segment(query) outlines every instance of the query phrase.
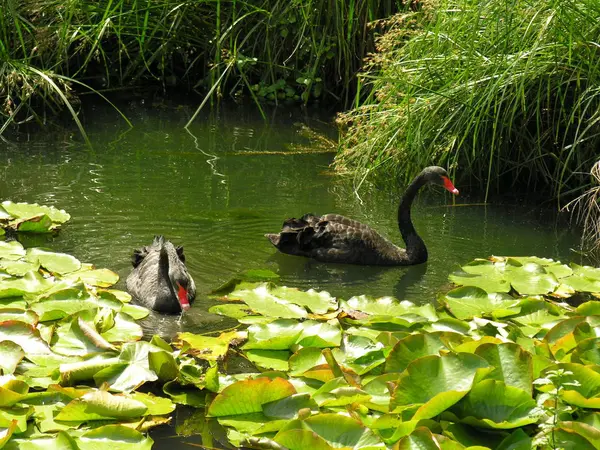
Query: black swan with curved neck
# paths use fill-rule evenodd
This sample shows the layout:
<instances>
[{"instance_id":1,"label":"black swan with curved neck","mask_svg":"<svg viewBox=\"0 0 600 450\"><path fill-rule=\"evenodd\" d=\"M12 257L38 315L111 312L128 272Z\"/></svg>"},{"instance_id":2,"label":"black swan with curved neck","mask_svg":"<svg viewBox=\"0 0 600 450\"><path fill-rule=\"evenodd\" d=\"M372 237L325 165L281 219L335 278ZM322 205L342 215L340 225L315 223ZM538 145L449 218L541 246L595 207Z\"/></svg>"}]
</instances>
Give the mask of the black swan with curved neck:
<instances>
[{"instance_id":1,"label":"black swan with curved neck","mask_svg":"<svg viewBox=\"0 0 600 450\"><path fill-rule=\"evenodd\" d=\"M319 217L308 213L299 219L294 218L285 220L281 233L264 235L282 252L293 255L309 257L320 261L366 265L412 265L426 262L428 257L427 249L423 241L416 231L411 221L410 210L414 198L421 187L428 183L441 185L453 194L458 194L445 169L434 165L426 168L414 179L405 192L400 202L398 210L398 224L406 249L400 248L382 236L369 226L337 214L329 214Z\"/></svg>"},{"instance_id":2,"label":"black swan with curved neck","mask_svg":"<svg viewBox=\"0 0 600 450\"><path fill-rule=\"evenodd\" d=\"M152 244L135 250L132 257L133 270L126 279L126 286L128 291L139 304L159 312L172 313L178 313L190 309L196 294L195 284L185 265L185 258L182 247L176 247L162 236L156 236Z\"/></svg>"}]
</instances>

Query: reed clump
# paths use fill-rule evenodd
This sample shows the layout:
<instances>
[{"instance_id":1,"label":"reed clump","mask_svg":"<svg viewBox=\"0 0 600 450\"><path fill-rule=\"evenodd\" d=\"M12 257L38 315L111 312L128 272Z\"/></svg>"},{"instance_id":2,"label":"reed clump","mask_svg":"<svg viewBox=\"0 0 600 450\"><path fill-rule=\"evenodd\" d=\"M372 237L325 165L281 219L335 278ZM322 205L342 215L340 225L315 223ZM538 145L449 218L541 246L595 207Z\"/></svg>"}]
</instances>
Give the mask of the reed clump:
<instances>
[{"instance_id":1,"label":"reed clump","mask_svg":"<svg viewBox=\"0 0 600 450\"><path fill-rule=\"evenodd\" d=\"M582 251L596 263L600 261L600 161L596 161L590 172L592 186L579 196L567 204L563 209L571 212L572 216L575 220L582 228L581 247Z\"/></svg>"},{"instance_id":2,"label":"reed clump","mask_svg":"<svg viewBox=\"0 0 600 450\"><path fill-rule=\"evenodd\" d=\"M43 123L61 109L67 109L77 119L76 93L86 88L98 92L152 84L219 96L250 97L255 100L308 102L325 97L341 104L353 96L354 77L372 42L368 22L395 14L403 4L394 0L148 0L0 0L0 114L7 124L33 120Z\"/></svg>"},{"instance_id":3,"label":"reed clump","mask_svg":"<svg viewBox=\"0 0 600 450\"><path fill-rule=\"evenodd\" d=\"M474 0L438 0L424 3L422 11L398 15L378 42L376 55L371 58L361 80L367 93L361 105L338 118L343 132L335 165L340 170L353 172L363 178L373 174L409 180L423 167L433 163L450 168L463 185L469 182L487 195L516 188L547 194L560 201L580 193L590 182L587 170L596 160L600 146L600 3L595 0L538 0L534 1Z\"/></svg>"}]
</instances>

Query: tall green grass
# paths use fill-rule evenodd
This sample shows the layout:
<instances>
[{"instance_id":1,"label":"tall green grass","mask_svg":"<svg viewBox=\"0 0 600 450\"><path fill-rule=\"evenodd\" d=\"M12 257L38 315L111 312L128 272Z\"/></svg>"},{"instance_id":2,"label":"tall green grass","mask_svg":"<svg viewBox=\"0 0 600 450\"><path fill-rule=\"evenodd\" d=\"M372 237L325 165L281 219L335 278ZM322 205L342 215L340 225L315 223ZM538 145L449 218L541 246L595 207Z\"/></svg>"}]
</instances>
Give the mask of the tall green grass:
<instances>
[{"instance_id":1,"label":"tall green grass","mask_svg":"<svg viewBox=\"0 0 600 450\"><path fill-rule=\"evenodd\" d=\"M36 120L42 123L64 108L76 119L77 105L76 94L86 87L97 92L154 84L166 89L172 87L214 96L251 97L257 102L290 100L304 103L325 97L342 104L353 96L354 77L372 42L368 22L395 13L402 3L395 0L29 0L3 0L0 15L0 110L6 124Z\"/></svg>"},{"instance_id":2,"label":"tall green grass","mask_svg":"<svg viewBox=\"0 0 600 450\"><path fill-rule=\"evenodd\" d=\"M434 163L449 167L463 183L469 182L486 195L518 188L543 193L559 200L574 195L590 184L589 169L596 160L600 146L600 3L596 0L440 0L434 4L425 4L423 12L398 15L378 45L378 51L362 81L370 93L361 106L340 117L344 132L336 164L339 169L352 171L363 177L378 173L409 180L424 166Z\"/></svg>"}]
</instances>

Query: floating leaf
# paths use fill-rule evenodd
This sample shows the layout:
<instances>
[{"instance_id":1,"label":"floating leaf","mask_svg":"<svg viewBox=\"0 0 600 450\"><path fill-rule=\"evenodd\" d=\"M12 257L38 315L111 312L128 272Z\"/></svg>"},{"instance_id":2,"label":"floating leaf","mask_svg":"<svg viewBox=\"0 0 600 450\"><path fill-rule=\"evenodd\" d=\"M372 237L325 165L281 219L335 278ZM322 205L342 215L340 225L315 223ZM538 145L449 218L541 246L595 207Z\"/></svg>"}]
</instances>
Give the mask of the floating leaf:
<instances>
[{"instance_id":1,"label":"floating leaf","mask_svg":"<svg viewBox=\"0 0 600 450\"><path fill-rule=\"evenodd\" d=\"M287 380L280 378L268 379L270 378L258 378L251 380L239 381L227 387L219 394L216 397L208 408L208 416L213 417L229 416L263 411L263 405L296 394L296 390Z\"/></svg>"},{"instance_id":2,"label":"floating leaf","mask_svg":"<svg viewBox=\"0 0 600 450\"><path fill-rule=\"evenodd\" d=\"M150 450L153 444L153 440L132 428L120 425L105 425L86 432L77 439L77 445L80 450L97 450L105 448L110 448L114 450Z\"/></svg>"},{"instance_id":3,"label":"floating leaf","mask_svg":"<svg viewBox=\"0 0 600 450\"><path fill-rule=\"evenodd\" d=\"M279 319L269 323L252 325L248 329L248 342L244 345L244 349L259 349L282 350L287 350L296 344L304 329L303 325L295 320L287 319Z\"/></svg>"},{"instance_id":4,"label":"floating leaf","mask_svg":"<svg viewBox=\"0 0 600 450\"><path fill-rule=\"evenodd\" d=\"M376 299L372 299L366 296L363 295L350 298L347 302L342 302L342 308L346 311L360 311L371 315L382 316L393 316L416 315L421 316L429 320L434 321L438 318L433 306L429 304L419 306L407 301L399 301L392 297L383 297Z\"/></svg>"},{"instance_id":5,"label":"floating leaf","mask_svg":"<svg viewBox=\"0 0 600 450\"><path fill-rule=\"evenodd\" d=\"M82 422L93 420L101 420L109 418L114 418L123 419L137 417L144 415L148 409L144 403L124 396L114 395L104 391L98 390L89 392L78 398L74 399L63 408L54 420Z\"/></svg>"},{"instance_id":6,"label":"floating leaf","mask_svg":"<svg viewBox=\"0 0 600 450\"><path fill-rule=\"evenodd\" d=\"M518 388L506 385L504 382L490 379L475 384L467 396L455 408L463 418L463 422L480 428L509 429L520 427L536 422L539 418L532 413L537 404L530 394Z\"/></svg>"},{"instance_id":7,"label":"floating leaf","mask_svg":"<svg viewBox=\"0 0 600 450\"><path fill-rule=\"evenodd\" d=\"M519 345L512 343L505 343L501 344L484 344L478 347L475 354L485 359L494 369L487 377L495 380L502 381L508 386L514 386L531 395L533 379L533 362L531 354L523 350Z\"/></svg>"},{"instance_id":8,"label":"floating leaf","mask_svg":"<svg viewBox=\"0 0 600 450\"><path fill-rule=\"evenodd\" d=\"M26 260L30 262L37 262L47 270L50 272L58 274L64 274L76 271L81 268L81 262L69 254L49 252L38 248L31 248L27 250Z\"/></svg>"},{"instance_id":9,"label":"floating leaf","mask_svg":"<svg viewBox=\"0 0 600 450\"><path fill-rule=\"evenodd\" d=\"M448 309L456 318L464 320L477 316L481 317L486 316L500 317L514 314L519 312L518 305L520 301L509 296L493 292L488 294L486 291L478 287L470 286L463 286L450 291L441 299Z\"/></svg>"},{"instance_id":10,"label":"floating leaf","mask_svg":"<svg viewBox=\"0 0 600 450\"><path fill-rule=\"evenodd\" d=\"M302 421L296 420L289 422L274 438L275 441L291 449L299 448L295 438L303 436L291 435L288 433L293 430L306 430L312 432L326 441L331 447L338 448L365 449L385 449L386 447L374 434L373 432L354 419L340 414L333 414L324 413L312 416Z\"/></svg>"},{"instance_id":11,"label":"floating leaf","mask_svg":"<svg viewBox=\"0 0 600 450\"><path fill-rule=\"evenodd\" d=\"M403 372L411 362L421 357L440 354L440 350L444 349L448 350L448 342L461 343L464 337L458 333L444 332L435 332L433 333L422 333L411 335L398 341L386 359L385 372Z\"/></svg>"},{"instance_id":12,"label":"floating leaf","mask_svg":"<svg viewBox=\"0 0 600 450\"><path fill-rule=\"evenodd\" d=\"M306 318L308 314L305 308L298 305L278 296L271 292L268 284L264 283L252 289L236 290L229 295L230 297L242 299L251 309L259 314L270 317L279 318L287 318L291 319L298 318Z\"/></svg>"},{"instance_id":13,"label":"floating leaf","mask_svg":"<svg viewBox=\"0 0 600 450\"><path fill-rule=\"evenodd\" d=\"M229 348L229 344L234 340L239 340L242 336L236 331L222 333L217 337L198 335L191 333L178 333L175 345L179 347L183 347L185 353L191 354L199 358L214 361L221 359L225 356ZM184 348L184 343L187 344Z\"/></svg>"},{"instance_id":14,"label":"floating leaf","mask_svg":"<svg viewBox=\"0 0 600 450\"><path fill-rule=\"evenodd\" d=\"M10 201L5 201L1 203L3 209L14 218L22 219L26 219L38 216L38 215L43 214L47 215L54 223L64 223L70 220L70 215L63 210L59 210L52 206L42 206L35 203L31 204L25 203L14 203Z\"/></svg>"},{"instance_id":15,"label":"floating leaf","mask_svg":"<svg viewBox=\"0 0 600 450\"><path fill-rule=\"evenodd\" d=\"M283 371L288 371L289 369L288 360L291 354L287 351L273 350L246 350L244 353L249 360L259 367L269 369Z\"/></svg>"},{"instance_id":16,"label":"floating leaf","mask_svg":"<svg viewBox=\"0 0 600 450\"><path fill-rule=\"evenodd\" d=\"M23 260L18 260L0 259L0 269L6 272L11 275L20 277L24 276L27 272L32 271L37 271L39 268L39 263L35 262L30 262Z\"/></svg>"},{"instance_id":17,"label":"floating leaf","mask_svg":"<svg viewBox=\"0 0 600 450\"><path fill-rule=\"evenodd\" d=\"M429 356L420 358L412 362L401 376L393 393L390 408L421 405L413 417L414 420L434 417L447 409L462 398L468 392L475 377L479 370L490 366L485 360L475 355L463 353L440 356Z\"/></svg>"},{"instance_id":18,"label":"floating leaf","mask_svg":"<svg viewBox=\"0 0 600 450\"><path fill-rule=\"evenodd\" d=\"M52 353L52 352L46 342L42 339L38 330L29 324L23 322L10 320L10 321L0 322L0 341L10 341L20 346L27 355L47 355Z\"/></svg>"},{"instance_id":19,"label":"floating leaf","mask_svg":"<svg viewBox=\"0 0 600 450\"><path fill-rule=\"evenodd\" d=\"M47 290L52 286L52 282L44 278L36 271L29 271L23 277L17 278L8 278L0 279L0 298L17 297L27 294L38 294Z\"/></svg>"},{"instance_id":20,"label":"floating leaf","mask_svg":"<svg viewBox=\"0 0 600 450\"><path fill-rule=\"evenodd\" d=\"M449 276L450 281L459 286L468 286L477 287L484 290L489 293L497 292L498 293L508 293L511 288L510 282L506 280L503 272L500 272L495 269L490 269L489 273L481 274L475 274L464 272L455 272Z\"/></svg>"},{"instance_id":21,"label":"floating leaf","mask_svg":"<svg viewBox=\"0 0 600 450\"><path fill-rule=\"evenodd\" d=\"M13 374L17 366L24 356L25 354L21 346L17 344L12 341L7 340L0 342L0 354L2 357L0 360L0 373L5 374Z\"/></svg>"},{"instance_id":22,"label":"floating leaf","mask_svg":"<svg viewBox=\"0 0 600 450\"><path fill-rule=\"evenodd\" d=\"M535 295L546 294L553 291L559 284L554 274L547 272L542 265L531 262L522 265L511 270L506 274L509 276L512 287L521 295Z\"/></svg>"},{"instance_id":23,"label":"floating leaf","mask_svg":"<svg viewBox=\"0 0 600 450\"><path fill-rule=\"evenodd\" d=\"M89 285L101 287L109 287L114 285L119 281L119 276L114 272L108 269L85 269L78 271L69 273L62 278L65 280L69 280L74 282L79 281Z\"/></svg>"},{"instance_id":24,"label":"floating leaf","mask_svg":"<svg viewBox=\"0 0 600 450\"><path fill-rule=\"evenodd\" d=\"M21 243L17 241L10 241L8 242L4 241L0 241L0 258L7 260L15 261L21 259L26 253L26 251Z\"/></svg>"}]
</instances>

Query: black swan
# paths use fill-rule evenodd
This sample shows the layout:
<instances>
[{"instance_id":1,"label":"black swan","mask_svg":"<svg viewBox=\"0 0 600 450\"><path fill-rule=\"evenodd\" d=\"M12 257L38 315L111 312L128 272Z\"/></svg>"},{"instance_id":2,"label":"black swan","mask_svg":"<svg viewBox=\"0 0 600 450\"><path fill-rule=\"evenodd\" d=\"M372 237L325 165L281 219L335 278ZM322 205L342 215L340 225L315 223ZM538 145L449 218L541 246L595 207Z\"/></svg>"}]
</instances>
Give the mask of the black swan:
<instances>
[{"instance_id":1,"label":"black swan","mask_svg":"<svg viewBox=\"0 0 600 450\"><path fill-rule=\"evenodd\" d=\"M421 187L428 183L441 185L453 194L458 194L445 169L434 165L426 168L414 179L405 192L400 202L398 210L398 225L403 239L406 244L406 249L398 247L367 225L337 214L328 214L320 217L306 213L301 219L293 218L285 220L280 233L265 235L278 250L288 254L313 258L319 261L366 265L413 265L426 262L428 257L426 246L417 233L411 221L410 210L414 198Z\"/></svg>"},{"instance_id":2,"label":"black swan","mask_svg":"<svg viewBox=\"0 0 600 450\"><path fill-rule=\"evenodd\" d=\"M134 251L132 258L133 269L126 279L126 288L136 301L146 307L159 312L172 313L178 313L190 309L191 303L194 299L196 294L196 289L193 279L189 274L185 265L185 258L182 247L176 247L162 236L156 236L150 246L146 246Z\"/></svg>"}]
</instances>

